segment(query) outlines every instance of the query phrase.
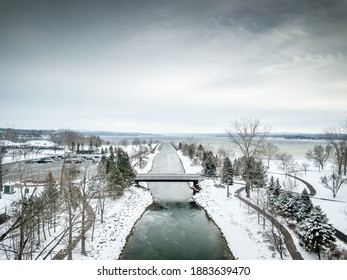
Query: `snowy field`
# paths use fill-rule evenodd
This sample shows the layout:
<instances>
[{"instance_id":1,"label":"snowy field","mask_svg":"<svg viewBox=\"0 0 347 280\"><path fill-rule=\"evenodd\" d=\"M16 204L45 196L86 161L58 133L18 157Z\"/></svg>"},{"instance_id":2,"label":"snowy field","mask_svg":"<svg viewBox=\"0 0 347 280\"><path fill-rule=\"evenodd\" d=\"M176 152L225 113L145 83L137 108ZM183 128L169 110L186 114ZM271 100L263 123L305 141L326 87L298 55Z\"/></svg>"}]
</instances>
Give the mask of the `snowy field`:
<instances>
[{"instance_id":1,"label":"snowy field","mask_svg":"<svg viewBox=\"0 0 347 280\"><path fill-rule=\"evenodd\" d=\"M330 176L333 172L333 166L330 164L323 168L325 169L320 171L317 167L310 166L307 172L301 171L296 172L291 174L307 182L313 186L317 193L314 197L311 197L311 200L314 205L319 205L329 218L329 222L333 224L335 228L341 231L345 234L347 234L347 185L342 186L337 195L335 199L333 198L332 191L328 189L323 187L320 182L320 178L324 176ZM279 175L281 172L276 163L277 162L273 162L270 167L270 177L272 174L275 178L279 178L280 182L284 182L287 180L284 175ZM306 187L303 183L297 180L289 179L296 182L297 187L293 190L296 192L300 192Z\"/></svg>"}]
</instances>

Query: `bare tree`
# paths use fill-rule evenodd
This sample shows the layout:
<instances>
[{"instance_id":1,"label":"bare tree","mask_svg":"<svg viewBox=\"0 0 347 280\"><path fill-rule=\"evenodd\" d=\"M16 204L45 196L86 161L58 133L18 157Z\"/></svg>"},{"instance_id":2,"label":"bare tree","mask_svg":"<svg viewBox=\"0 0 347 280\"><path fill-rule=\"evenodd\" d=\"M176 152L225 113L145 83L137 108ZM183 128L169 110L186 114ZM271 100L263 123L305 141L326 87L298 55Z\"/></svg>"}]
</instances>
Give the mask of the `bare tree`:
<instances>
[{"instance_id":1,"label":"bare tree","mask_svg":"<svg viewBox=\"0 0 347 280\"><path fill-rule=\"evenodd\" d=\"M270 162L275 156L279 151L279 149L275 144L271 143L264 143L264 145L262 147L262 153L265 158L267 162L267 168L269 168L270 164Z\"/></svg>"},{"instance_id":2,"label":"bare tree","mask_svg":"<svg viewBox=\"0 0 347 280\"><path fill-rule=\"evenodd\" d=\"M306 154L306 158L309 160L313 161L319 168L319 171L324 169L324 166L329 158L330 155L333 148L332 145L329 144L324 147L323 145L315 145L313 149L314 150L309 150Z\"/></svg>"},{"instance_id":3,"label":"bare tree","mask_svg":"<svg viewBox=\"0 0 347 280\"><path fill-rule=\"evenodd\" d=\"M44 200L38 193L38 196L36 187L30 195L25 192L20 200L16 201L12 204L11 218L12 222L8 229L0 235L1 249L5 252L9 259L15 259L19 260L28 259L33 259L34 251L41 251L40 255L44 249L41 248L41 234L43 229L41 225L45 210L47 205Z\"/></svg>"},{"instance_id":4,"label":"bare tree","mask_svg":"<svg viewBox=\"0 0 347 280\"><path fill-rule=\"evenodd\" d=\"M335 199L338 192L343 185L347 183L347 178L343 178L340 174L337 174L337 176L334 172L331 176L327 177L326 176L322 177L321 178L321 183L323 186L324 187L332 191L333 195L333 199L334 197Z\"/></svg>"},{"instance_id":5,"label":"bare tree","mask_svg":"<svg viewBox=\"0 0 347 280\"><path fill-rule=\"evenodd\" d=\"M310 166L308 162L302 162L301 166L305 173L306 176L307 174L307 173L309 166Z\"/></svg>"},{"instance_id":6,"label":"bare tree","mask_svg":"<svg viewBox=\"0 0 347 280\"><path fill-rule=\"evenodd\" d=\"M132 157L135 159L137 159L138 164L140 168L144 167L146 163L145 158L146 156L149 152L148 148L145 146L140 146L139 151Z\"/></svg>"},{"instance_id":7,"label":"bare tree","mask_svg":"<svg viewBox=\"0 0 347 280\"><path fill-rule=\"evenodd\" d=\"M272 222L271 225L270 229L266 230L263 235L265 237L265 241L269 243L269 248L274 251L278 253L281 259L285 256L286 256L287 251L284 240L284 236L279 228L277 228Z\"/></svg>"},{"instance_id":8,"label":"bare tree","mask_svg":"<svg viewBox=\"0 0 347 280\"><path fill-rule=\"evenodd\" d=\"M232 142L236 145L243 155L247 163L253 158L257 158L261 150L262 143L269 132L269 128L263 126L258 119L253 119L243 118L240 120L236 120L231 123L231 127L227 131L228 135ZM250 172L252 171L247 168L245 175L246 188L245 188L248 199L250 196L250 191L251 179Z\"/></svg>"},{"instance_id":9,"label":"bare tree","mask_svg":"<svg viewBox=\"0 0 347 280\"><path fill-rule=\"evenodd\" d=\"M63 194L66 210L68 214L67 221L68 234L67 249L67 259L70 260L72 259L73 239L73 233L74 227L76 220L75 209L77 208L79 199L80 191L76 187L74 183L77 174L77 170L75 166L69 168L63 169L63 178L61 187L63 192Z\"/></svg>"},{"instance_id":10,"label":"bare tree","mask_svg":"<svg viewBox=\"0 0 347 280\"><path fill-rule=\"evenodd\" d=\"M333 148L335 152L336 161L338 169L338 174L342 175L342 168L343 170L343 174L346 175L347 171L347 120L339 127L332 127L330 128L325 131L325 135L328 142Z\"/></svg>"},{"instance_id":11,"label":"bare tree","mask_svg":"<svg viewBox=\"0 0 347 280\"><path fill-rule=\"evenodd\" d=\"M290 192L290 193L294 192L294 191L297 187L297 183L296 178L287 177L282 183L283 187L283 188L286 192Z\"/></svg>"},{"instance_id":12,"label":"bare tree","mask_svg":"<svg viewBox=\"0 0 347 280\"><path fill-rule=\"evenodd\" d=\"M13 142L17 142L18 140L18 134L15 129L11 128L8 128L4 130L1 136L4 140L7 140Z\"/></svg>"},{"instance_id":13,"label":"bare tree","mask_svg":"<svg viewBox=\"0 0 347 280\"><path fill-rule=\"evenodd\" d=\"M87 170L87 166L84 173L84 175L83 180L80 189L81 189L82 197L82 213L81 224L81 253L82 255L86 255L86 248L85 241L86 239L85 232L86 234L85 225L86 209L88 204L87 197L87 192L86 183L87 179L86 176Z\"/></svg>"},{"instance_id":14,"label":"bare tree","mask_svg":"<svg viewBox=\"0 0 347 280\"><path fill-rule=\"evenodd\" d=\"M141 145L141 140L138 138L134 138L132 142L132 145L138 146Z\"/></svg>"},{"instance_id":15,"label":"bare tree","mask_svg":"<svg viewBox=\"0 0 347 280\"><path fill-rule=\"evenodd\" d=\"M90 200L92 199L95 193L95 191L93 188L87 187L91 185L86 183L90 182L88 177L87 179L87 172L89 167L87 164L84 171L83 179L80 185L80 189L82 197L81 201L82 205L81 216L81 254L86 255L86 246L85 242L86 238L86 224L87 208L89 205Z\"/></svg>"},{"instance_id":16,"label":"bare tree","mask_svg":"<svg viewBox=\"0 0 347 280\"><path fill-rule=\"evenodd\" d=\"M123 147L125 148L129 145L129 141L125 138L119 141L119 145L125 146Z\"/></svg>"},{"instance_id":17,"label":"bare tree","mask_svg":"<svg viewBox=\"0 0 347 280\"><path fill-rule=\"evenodd\" d=\"M98 203L98 208L100 211L100 218L102 224L103 222L104 214L105 210L106 202L108 195L108 189L106 176L107 170L107 166L106 162L104 165L103 161L107 161L105 157L99 164L97 170L97 174L90 179L89 182L90 188L93 189L96 198Z\"/></svg>"},{"instance_id":18,"label":"bare tree","mask_svg":"<svg viewBox=\"0 0 347 280\"><path fill-rule=\"evenodd\" d=\"M282 170L285 174L287 174L291 165L293 164L294 160L293 161L293 156L285 152L281 152L276 154L276 159L280 161L281 162L281 166L280 166Z\"/></svg>"}]
</instances>

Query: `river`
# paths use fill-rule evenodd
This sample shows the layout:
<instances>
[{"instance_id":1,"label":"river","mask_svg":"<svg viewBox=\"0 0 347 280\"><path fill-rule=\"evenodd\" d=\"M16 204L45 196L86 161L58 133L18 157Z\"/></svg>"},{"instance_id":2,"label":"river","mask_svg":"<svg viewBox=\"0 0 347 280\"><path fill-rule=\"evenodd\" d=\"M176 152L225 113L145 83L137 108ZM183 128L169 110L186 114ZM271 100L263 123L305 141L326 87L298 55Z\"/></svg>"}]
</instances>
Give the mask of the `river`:
<instances>
[{"instance_id":1,"label":"river","mask_svg":"<svg viewBox=\"0 0 347 280\"><path fill-rule=\"evenodd\" d=\"M192 199L192 192L187 183L171 183L152 183L148 184L151 192L154 198L154 203L143 215L134 227L127 241L120 259L181 260L214 259L234 259L229 249L224 238L217 227L207 216L204 210L199 207ZM176 153L175 149L169 144L163 144L160 152L155 159L153 165L152 172L169 173L185 173L182 164Z\"/></svg>"}]
</instances>

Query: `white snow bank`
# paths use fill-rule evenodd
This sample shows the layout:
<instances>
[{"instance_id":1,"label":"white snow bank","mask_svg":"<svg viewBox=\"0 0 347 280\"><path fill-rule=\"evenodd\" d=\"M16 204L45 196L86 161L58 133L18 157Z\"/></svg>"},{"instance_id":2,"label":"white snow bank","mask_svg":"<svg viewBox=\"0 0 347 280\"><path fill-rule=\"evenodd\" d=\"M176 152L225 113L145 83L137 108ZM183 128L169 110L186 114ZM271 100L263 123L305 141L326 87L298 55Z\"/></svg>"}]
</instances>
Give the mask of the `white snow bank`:
<instances>
[{"instance_id":1,"label":"white snow bank","mask_svg":"<svg viewBox=\"0 0 347 280\"><path fill-rule=\"evenodd\" d=\"M136 222L140 219L148 206L153 203L153 198L150 192L142 188L132 186L126 191L122 197L116 200L108 199L106 203L106 207L104 217L104 223L100 223L100 218L97 212L96 213L97 220L95 224L94 233L92 229L88 231L87 236L86 248L87 254L86 256L80 254L80 247L75 247L74 252L73 259L88 259L109 260L118 259L126 242L127 238ZM146 173L152 169L153 161L157 154L161 152L157 148L154 153L149 153L146 158L147 162L146 166L142 169L136 168L137 172ZM93 209L96 210L96 201L94 201Z\"/></svg>"},{"instance_id":2,"label":"white snow bank","mask_svg":"<svg viewBox=\"0 0 347 280\"><path fill-rule=\"evenodd\" d=\"M118 259L126 242L127 237L131 231L133 226L142 215L146 208L148 206L152 203L153 199L150 193L142 188L134 187L130 187L124 194L122 197L114 201L110 199L107 199L104 219L104 223L101 223L99 217L97 220L95 225L94 234L92 228L87 234L87 240L86 247L87 255L85 256L79 253L80 248L76 247L74 250L73 259L86 259L109 260Z\"/></svg>"},{"instance_id":3,"label":"white snow bank","mask_svg":"<svg viewBox=\"0 0 347 280\"><path fill-rule=\"evenodd\" d=\"M231 251L235 257L241 260L279 259L279 255L269 249L268 243L264 242L262 223L258 224L258 216L256 212L248 207L233 196L233 193L242 186L238 184L230 186L229 193L232 195L227 198L227 191L225 187L220 185L219 180L205 180L200 183L202 190L194 196L194 200L202 207L204 208L207 214L215 223L220 229L226 240ZM203 168L199 165L194 165L190 159L183 155L181 151L176 152L183 163L186 173L201 173ZM289 253L286 258L290 258Z\"/></svg>"}]
</instances>

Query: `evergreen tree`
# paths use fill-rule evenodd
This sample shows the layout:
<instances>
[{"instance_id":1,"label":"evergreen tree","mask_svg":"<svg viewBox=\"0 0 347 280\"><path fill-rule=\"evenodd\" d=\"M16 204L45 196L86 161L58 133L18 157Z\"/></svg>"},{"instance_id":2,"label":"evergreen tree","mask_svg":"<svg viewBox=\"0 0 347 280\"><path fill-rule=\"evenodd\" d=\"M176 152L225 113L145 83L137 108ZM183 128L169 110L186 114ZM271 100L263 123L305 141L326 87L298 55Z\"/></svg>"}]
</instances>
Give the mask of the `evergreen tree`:
<instances>
[{"instance_id":1,"label":"evergreen tree","mask_svg":"<svg viewBox=\"0 0 347 280\"><path fill-rule=\"evenodd\" d=\"M274 185L273 196L275 200L278 200L278 198L281 192L281 184L279 183L279 179L277 178Z\"/></svg>"},{"instance_id":2,"label":"evergreen tree","mask_svg":"<svg viewBox=\"0 0 347 280\"><path fill-rule=\"evenodd\" d=\"M127 186L131 185L134 181L135 176L135 172L132 167L131 164L128 154L125 151L120 148L119 147L116 151L116 162L117 166L123 177L123 180L126 186Z\"/></svg>"},{"instance_id":3,"label":"evergreen tree","mask_svg":"<svg viewBox=\"0 0 347 280\"><path fill-rule=\"evenodd\" d=\"M268 184L268 187L266 193L267 197L269 202L273 203L272 196L272 195L274 191L275 185L275 181L273 175L272 177L271 175L270 180Z\"/></svg>"},{"instance_id":4,"label":"evergreen tree","mask_svg":"<svg viewBox=\"0 0 347 280\"><path fill-rule=\"evenodd\" d=\"M336 241L335 234L335 230L333 226L328 223L328 219L326 215L319 206L315 206L310 213L299 225L301 231L300 238L300 244L303 248L309 252L315 252L318 254L318 258L321 259L321 252L330 247Z\"/></svg>"},{"instance_id":5,"label":"evergreen tree","mask_svg":"<svg viewBox=\"0 0 347 280\"><path fill-rule=\"evenodd\" d=\"M107 182L109 193L113 198L114 199L122 195L124 191L126 184L123 178L122 174L118 168L116 163L115 162L111 162L109 171L106 177L107 178Z\"/></svg>"},{"instance_id":6,"label":"evergreen tree","mask_svg":"<svg viewBox=\"0 0 347 280\"><path fill-rule=\"evenodd\" d=\"M237 166L238 170L237 172L242 176L243 180L247 181L251 184L250 187L254 187L259 188L265 187L267 183L267 176L266 169L263 164L259 161L255 160L254 156L247 159L245 158L247 157L243 157L238 160Z\"/></svg>"},{"instance_id":7,"label":"evergreen tree","mask_svg":"<svg viewBox=\"0 0 347 280\"><path fill-rule=\"evenodd\" d=\"M299 195L297 200L296 207L294 214L295 218L296 218L297 222L299 222L306 218L312 209L313 207L310 197L306 189L304 189L300 195Z\"/></svg>"},{"instance_id":8,"label":"evergreen tree","mask_svg":"<svg viewBox=\"0 0 347 280\"><path fill-rule=\"evenodd\" d=\"M113 160L115 159L113 146L109 146L109 152L110 154L109 158L111 161L115 161Z\"/></svg>"},{"instance_id":9,"label":"evergreen tree","mask_svg":"<svg viewBox=\"0 0 347 280\"><path fill-rule=\"evenodd\" d=\"M207 176L216 176L216 165L214 161L213 152L211 152L211 151L207 153L206 158L204 161L204 175Z\"/></svg>"},{"instance_id":10,"label":"evergreen tree","mask_svg":"<svg viewBox=\"0 0 347 280\"><path fill-rule=\"evenodd\" d=\"M276 205L277 202L281 191L281 187L278 180L275 181L273 176L271 176L266 193L269 205L272 206Z\"/></svg>"},{"instance_id":11,"label":"evergreen tree","mask_svg":"<svg viewBox=\"0 0 347 280\"><path fill-rule=\"evenodd\" d=\"M190 159L194 159L193 158L196 152L196 145L192 143L193 144L189 144L188 147L188 155Z\"/></svg>"},{"instance_id":12,"label":"evergreen tree","mask_svg":"<svg viewBox=\"0 0 347 280\"><path fill-rule=\"evenodd\" d=\"M281 185L279 181L279 178L276 179L275 187L276 189L280 189L281 187Z\"/></svg>"},{"instance_id":13,"label":"evergreen tree","mask_svg":"<svg viewBox=\"0 0 347 280\"><path fill-rule=\"evenodd\" d=\"M229 158L227 157L226 157L223 164L222 173L221 179L222 183L233 185L233 176L234 172L232 164Z\"/></svg>"},{"instance_id":14,"label":"evergreen tree","mask_svg":"<svg viewBox=\"0 0 347 280\"><path fill-rule=\"evenodd\" d=\"M114 151L112 146L109 147L110 155L108 158L104 155L102 157L98 166L98 176L101 181L104 179L108 187L109 194L113 196L114 198L122 194L125 188L133 183L135 177L135 173L133 169L128 155L123 149L119 148Z\"/></svg>"},{"instance_id":15,"label":"evergreen tree","mask_svg":"<svg viewBox=\"0 0 347 280\"><path fill-rule=\"evenodd\" d=\"M104 154L101 158L97 169L98 169L98 174L102 176L106 176L106 175L109 171L110 161Z\"/></svg>"},{"instance_id":16,"label":"evergreen tree","mask_svg":"<svg viewBox=\"0 0 347 280\"><path fill-rule=\"evenodd\" d=\"M266 186L267 182L267 175L265 166L260 162L262 161L257 161L252 158L252 162L250 163L252 166L249 171L251 182L252 187L258 188L262 188Z\"/></svg>"},{"instance_id":17,"label":"evergreen tree","mask_svg":"<svg viewBox=\"0 0 347 280\"><path fill-rule=\"evenodd\" d=\"M88 147L89 153L93 152L93 142L92 137L89 141L89 149Z\"/></svg>"},{"instance_id":18,"label":"evergreen tree","mask_svg":"<svg viewBox=\"0 0 347 280\"><path fill-rule=\"evenodd\" d=\"M276 206L280 211L282 214L289 218L292 218L294 214L294 212L296 208L296 200L294 196L291 193L287 192L281 192L279 196L277 201Z\"/></svg>"},{"instance_id":19,"label":"evergreen tree","mask_svg":"<svg viewBox=\"0 0 347 280\"><path fill-rule=\"evenodd\" d=\"M71 149L74 153L75 151L76 146L74 141L72 141L71 148Z\"/></svg>"},{"instance_id":20,"label":"evergreen tree","mask_svg":"<svg viewBox=\"0 0 347 280\"><path fill-rule=\"evenodd\" d=\"M204 155L205 150L203 146L200 144L199 145L197 149L197 152L196 152L199 159L202 160Z\"/></svg>"},{"instance_id":21,"label":"evergreen tree","mask_svg":"<svg viewBox=\"0 0 347 280\"><path fill-rule=\"evenodd\" d=\"M234 175L235 176L239 176L241 175L240 168L240 159L235 159L233 163Z\"/></svg>"}]
</instances>

